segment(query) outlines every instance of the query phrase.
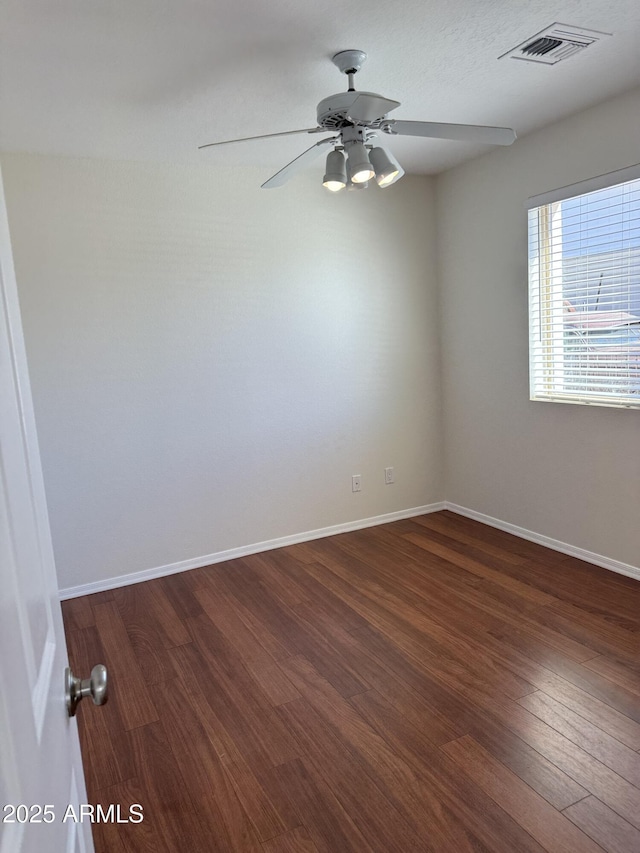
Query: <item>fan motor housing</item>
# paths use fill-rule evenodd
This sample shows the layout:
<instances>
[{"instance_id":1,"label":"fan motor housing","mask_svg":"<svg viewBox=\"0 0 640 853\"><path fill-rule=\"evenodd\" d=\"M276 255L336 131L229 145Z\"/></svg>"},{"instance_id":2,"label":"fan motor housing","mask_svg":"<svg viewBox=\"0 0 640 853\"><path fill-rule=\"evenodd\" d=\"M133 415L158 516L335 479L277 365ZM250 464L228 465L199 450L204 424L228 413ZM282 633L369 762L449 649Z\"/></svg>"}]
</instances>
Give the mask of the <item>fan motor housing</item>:
<instances>
[{"instance_id":1,"label":"fan motor housing","mask_svg":"<svg viewBox=\"0 0 640 853\"><path fill-rule=\"evenodd\" d=\"M370 102L368 112L371 118L367 117L366 125L386 117L382 111L378 116L378 112L389 108L389 101L379 94L362 91L347 91L332 95L322 100L317 106L317 117L318 125L329 130L337 130L355 123L349 117L349 111L357 99L365 99Z\"/></svg>"}]
</instances>

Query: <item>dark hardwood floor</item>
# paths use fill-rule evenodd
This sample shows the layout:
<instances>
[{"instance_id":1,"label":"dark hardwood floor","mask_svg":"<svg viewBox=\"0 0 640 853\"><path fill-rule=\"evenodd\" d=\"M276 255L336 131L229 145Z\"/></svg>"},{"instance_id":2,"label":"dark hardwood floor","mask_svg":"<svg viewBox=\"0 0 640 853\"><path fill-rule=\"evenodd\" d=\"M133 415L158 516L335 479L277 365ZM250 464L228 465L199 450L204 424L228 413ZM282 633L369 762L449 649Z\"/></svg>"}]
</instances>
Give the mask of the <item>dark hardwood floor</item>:
<instances>
[{"instance_id":1,"label":"dark hardwood floor","mask_svg":"<svg viewBox=\"0 0 640 853\"><path fill-rule=\"evenodd\" d=\"M133 802L145 808L142 824L94 824L96 852L198 853L243 851L349 853L427 851L523 853L538 851L640 853L640 583L447 512L443 512L285 548L63 603L71 666L84 677L97 661L108 665L112 695L103 709L81 703L79 721L90 802L121 805L124 818Z\"/></svg>"}]
</instances>

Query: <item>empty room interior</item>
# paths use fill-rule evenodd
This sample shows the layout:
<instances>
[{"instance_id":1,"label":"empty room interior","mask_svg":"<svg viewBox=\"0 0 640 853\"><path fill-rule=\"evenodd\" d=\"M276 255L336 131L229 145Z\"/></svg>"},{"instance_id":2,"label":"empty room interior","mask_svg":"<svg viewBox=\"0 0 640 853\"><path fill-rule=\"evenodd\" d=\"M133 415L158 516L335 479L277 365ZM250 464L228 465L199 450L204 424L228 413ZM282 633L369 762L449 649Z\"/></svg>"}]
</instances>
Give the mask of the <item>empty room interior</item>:
<instances>
[{"instance_id":1,"label":"empty room interior","mask_svg":"<svg viewBox=\"0 0 640 853\"><path fill-rule=\"evenodd\" d=\"M351 853L425 851L440 853L639 853L640 844L640 252L640 10L636 0L473 4L469 1L236 4L215 0L88 4L8 0L4 3L0 68L0 188L6 213L1 279L17 293L18 314L6 296L8 341L29 370L19 385L23 430L32 417L38 444L25 449L40 533L57 571L49 619L70 678L51 662L51 696L31 735L6 702L3 762L18 768L1 779L18 824L2 826L8 851ZM19 542L28 539L3 431L2 471L17 589L2 575L21 629L21 649L3 633L3 693L10 691L10 657L38 649L33 611ZM45 801L49 719L83 751L69 794ZM60 813L71 802L93 806L86 826L62 827ZM49 827L19 820L25 802L51 804ZM24 702L44 702L45 665Z\"/></svg>"}]
</instances>

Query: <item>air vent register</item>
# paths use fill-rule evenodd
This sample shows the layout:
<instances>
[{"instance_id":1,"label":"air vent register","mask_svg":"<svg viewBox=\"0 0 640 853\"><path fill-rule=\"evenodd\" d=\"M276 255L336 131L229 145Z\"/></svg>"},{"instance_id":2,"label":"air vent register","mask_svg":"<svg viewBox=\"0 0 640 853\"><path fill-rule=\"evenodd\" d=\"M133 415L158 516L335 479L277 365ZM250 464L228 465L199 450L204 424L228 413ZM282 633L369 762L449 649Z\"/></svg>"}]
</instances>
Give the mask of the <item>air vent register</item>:
<instances>
[{"instance_id":1,"label":"air vent register","mask_svg":"<svg viewBox=\"0 0 640 853\"><path fill-rule=\"evenodd\" d=\"M511 58L523 61L553 65L582 51L602 38L611 34L558 23L554 23L546 29L527 39L498 58Z\"/></svg>"}]
</instances>

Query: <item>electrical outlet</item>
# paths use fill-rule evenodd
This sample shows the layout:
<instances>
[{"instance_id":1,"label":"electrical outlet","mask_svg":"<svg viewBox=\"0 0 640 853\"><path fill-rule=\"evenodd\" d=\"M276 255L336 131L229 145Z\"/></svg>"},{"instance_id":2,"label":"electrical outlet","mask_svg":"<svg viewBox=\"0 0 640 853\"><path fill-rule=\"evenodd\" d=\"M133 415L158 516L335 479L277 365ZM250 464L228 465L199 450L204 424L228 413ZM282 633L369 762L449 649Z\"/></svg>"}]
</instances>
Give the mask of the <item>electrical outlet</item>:
<instances>
[{"instance_id":1,"label":"electrical outlet","mask_svg":"<svg viewBox=\"0 0 640 853\"><path fill-rule=\"evenodd\" d=\"M392 484L395 482L394 475L394 467L385 467L385 484Z\"/></svg>"},{"instance_id":2,"label":"electrical outlet","mask_svg":"<svg viewBox=\"0 0 640 853\"><path fill-rule=\"evenodd\" d=\"M352 475L352 492L361 492L361 475Z\"/></svg>"}]
</instances>

